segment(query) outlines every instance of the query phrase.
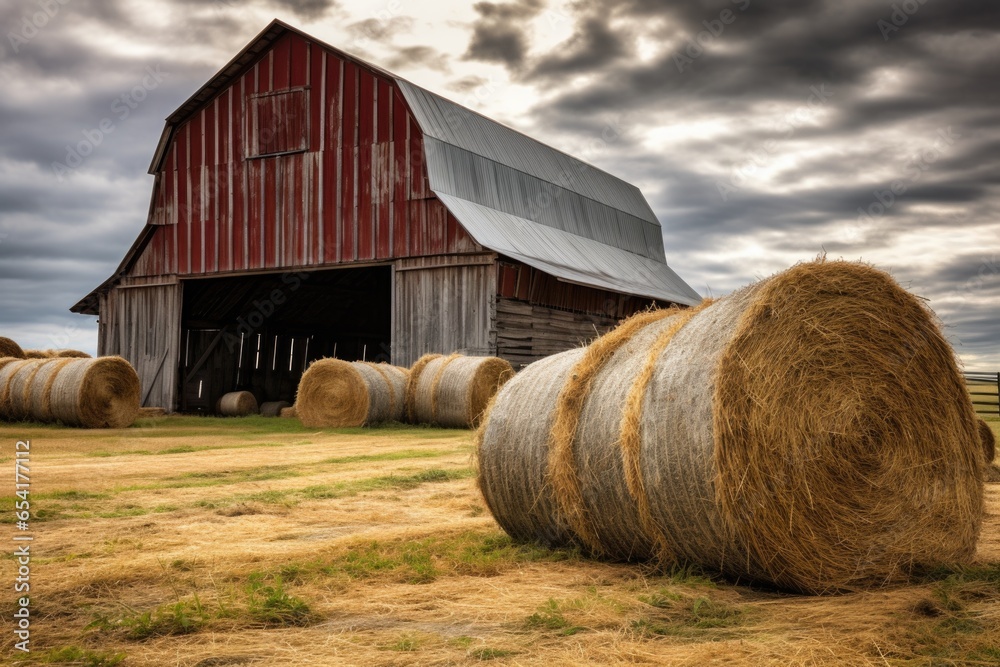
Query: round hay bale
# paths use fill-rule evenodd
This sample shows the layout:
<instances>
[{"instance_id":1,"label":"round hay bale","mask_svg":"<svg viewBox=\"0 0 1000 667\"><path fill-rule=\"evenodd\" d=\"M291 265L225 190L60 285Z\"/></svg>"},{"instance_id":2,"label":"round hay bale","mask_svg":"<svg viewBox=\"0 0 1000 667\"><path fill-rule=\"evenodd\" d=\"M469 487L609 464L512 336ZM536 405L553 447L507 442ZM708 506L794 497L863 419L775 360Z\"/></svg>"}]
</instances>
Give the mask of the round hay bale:
<instances>
[{"instance_id":1,"label":"round hay bale","mask_svg":"<svg viewBox=\"0 0 1000 667\"><path fill-rule=\"evenodd\" d=\"M54 379L45 381L50 385L48 392L49 408L52 418L68 425L89 428L126 428L134 422L139 412L141 384L133 367L125 360L119 357L102 357L93 359L71 359L55 371Z\"/></svg>"},{"instance_id":2,"label":"round hay bale","mask_svg":"<svg viewBox=\"0 0 1000 667\"><path fill-rule=\"evenodd\" d=\"M7 357L0 360L0 418L10 421L16 420L12 413L11 400L11 389L12 381L15 376L20 370L28 365L33 360L19 359Z\"/></svg>"},{"instance_id":3,"label":"round hay bale","mask_svg":"<svg viewBox=\"0 0 1000 667\"><path fill-rule=\"evenodd\" d=\"M0 358L4 358L6 357L24 359L25 357L25 351L12 339L4 337L0 337Z\"/></svg>"},{"instance_id":4,"label":"round hay bale","mask_svg":"<svg viewBox=\"0 0 1000 667\"><path fill-rule=\"evenodd\" d=\"M405 411L407 421L414 424L419 423L416 414L416 402L418 394L416 387L419 382L425 368L433 360L441 358L444 355L438 354L425 354L418 359L410 369L405 395Z\"/></svg>"},{"instance_id":5,"label":"round hay bale","mask_svg":"<svg viewBox=\"0 0 1000 667\"><path fill-rule=\"evenodd\" d=\"M990 426L985 420L979 419L978 424L980 438L983 449L985 460L987 464L992 463L996 456L996 438Z\"/></svg>"},{"instance_id":6,"label":"round hay bale","mask_svg":"<svg viewBox=\"0 0 1000 667\"><path fill-rule=\"evenodd\" d=\"M260 414L265 417L278 417L283 409L290 407L290 403L286 401L269 401L261 404L260 409Z\"/></svg>"},{"instance_id":7,"label":"round hay bale","mask_svg":"<svg viewBox=\"0 0 1000 667\"><path fill-rule=\"evenodd\" d=\"M32 359L47 359L53 357L52 351L48 350L34 349L29 349L24 351L23 358Z\"/></svg>"},{"instance_id":8,"label":"round hay bale","mask_svg":"<svg viewBox=\"0 0 1000 667\"><path fill-rule=\"evenodd\" d=\"M49 350L51 356L61 358L92 358L92 355L82 351L73 349L67 349L63 350Z\"/></svg>"},{"instance_id":9,"label":"round hay bale","mask_svg":"<svg viewBox=\"0 0 1000 667\"><path fill-rule=\"evenodd\" d=\"M659 316L644 313L642 325L625 324L584 350L575 350L532 364L501 390L478 437L479 482L487 503L500 525L517 539L582 545L594 553L620 558L659 558L665 563L691 563L741 579L814 594L900 581L919 568L966 561L973 555L983 513L983 459L976 418L964 388L954 357L931 311L884 273L862 264L819 261L800 265L698 309Z\"/></svg>"},{"instance_id":10,"label":"round hay bale","mask_svg":"<svg viewBox=\"0 0 1000 667\"><path fill-rule=\"evenodd\" d=\"M424 361L418 373L416 366L411 372L411 378L416 372L419 377L409 383L407 389L407 403L413 407L411 421L418 423L427 423L450 427L468 428L477 426L487 406L500 387L515 375L511 365L505 360L495 357L472 357L453 354L446 357L439 356L429 359L425 356L417 364Z\"/></svg>"},{"instance_id":11,"label":"round hay bale","mask_svg":"<svg viewBox=\"0 0 1000 667\"><path fill-rule=\"evenodd\" d=\"M221 415L229 417L241 417L258 413L258 407L257 400L251 392L247 391L238 391L224 394L219 400L217 404L217 410Z\"/></svg>"},{"instance_id":12,"label":"round hay bale","mask_svg":"<svg viewBox=\"0 0 1000 667\"><path fill-rule=\"evenodd\" d=\"M293 404L291 407L284 408L280 410L279 417L282 418L296 418L297 416L296 408Z\"/></svg>"},{"instance_id":13,"label":"round hay bale","mask_svg":"<svg viewBox=\"0 0 1000 667\"><path fill-rule=\"evenodd\" d=\"M375 364L363 362L348 362L336 359L323 359L313 362L303 375L298 388L295 406L296 414L303 424L310 427L336 428L369 425L401 419L404 407L403 400L408 374L406 370L386 364Z\"/></svg>"},{"instance_id":14,"label":"round hay bale","mask_svg":"<svg viewBox=\"0 0 1000 667\"><path fill-rule=\"evenodd\" d=\"M56 377L60 370L72 362L72 359L45 359L40 361L39 367L32 380L30 387L30 396L26 401L29 418L35 421L44 422L52 422L54 418L51 408L51 391Z\"/></svg>"}]
</instances>

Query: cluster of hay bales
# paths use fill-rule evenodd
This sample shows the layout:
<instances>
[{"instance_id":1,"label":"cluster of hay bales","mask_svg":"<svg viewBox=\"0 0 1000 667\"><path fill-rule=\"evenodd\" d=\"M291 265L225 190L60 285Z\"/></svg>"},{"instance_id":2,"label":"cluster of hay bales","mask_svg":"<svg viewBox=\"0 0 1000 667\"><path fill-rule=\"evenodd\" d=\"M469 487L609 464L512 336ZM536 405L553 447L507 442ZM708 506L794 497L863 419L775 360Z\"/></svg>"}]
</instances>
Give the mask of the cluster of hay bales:
<instances>
[{"instance_id":1,"label":"cluster of hay bales","mask_svg":"<svg viewBox=\"0 0 1000 667\"><path fill-rule=\"evenodd\" d=\"M443 426L468 428L478 424L487 405L503 383L513 376L513 370L508 362L495 357L473 357L454 355L424 355L410 370L382 363L350 362L334 359L321 359L311 364L300 380L295 405L280 409L279 415L298 417L304 425L312 427L346 427L378 424L383 422L408 420L412 423L425 423Z\"/></svg>"},{"instance_id":2,"label":"cluster of hay bales","mask_svg":"<svg viewBox=\"0 0 1000 667\"><path fill-rule=\"evenodd\" d=\"M973 554L983 515L984 440L951 350L930 310L886 274L864 264L819 261L800 265L696 309L644 312L585 348L567 351L531 364L502 388L477 436L479 483L492 514L511 537L557 545L579 545L593 554L619 559L695 564L731 577L814 594L899 581L922 567L967 561Z\"/></svg>"},{"instance_id":3,"label":"cluster of hay bales","mask_svg":"<svg viewBox=\"0 0 1000 667\"><path fill-rule=\"evenodd\" d=\"M118 357L109 357L80 359L79 358L26 359L8 358L0 359L0 418L11 421L61 422L66 425L88 428L122 428L132 425L139 413L140 383L134 368L126 361Z\"/></svg>"},{"instance_id":4,"label":"cluster of hay bales","mask_svg":"<svg viewBox=\"0 0 1000 667\"><path fill-rule=\"evenodd\" d=\"M406 410L408 420L412 423L427 423L448 427L467 428L477 426L494 395L515 374L510 363L497 357L474 357L455 354L446 356L435 354L422 356L412 367L406 389Z\"/></svg>"},{"instance_id":5,"label":"cluster of hay bales","mask_svg":"<svg viewBox=\"0 0 1000 667\"><path fill-rule=\"evenodd\" d=\"M260 411L261 416L268 417L277 417L281 416L281 412L287 408L291 407L290 403L286 401L269 401L261 404Z\"/></svg>"},{"instance_id":6,"label":"cluster of hay bales","mask_svg":"<svg viewBox=\"0 0 1000 667\"><path fill-rule=\"evenodd\" d=\"M350 362L332 358L318 360L311 364L300 380L295 405L295 414L304 425L311 427L349 427L376 424L389 421L398 421L402 418L407 377L409 373L406 369L382 363Z\"/></svg>"}]
</instances>

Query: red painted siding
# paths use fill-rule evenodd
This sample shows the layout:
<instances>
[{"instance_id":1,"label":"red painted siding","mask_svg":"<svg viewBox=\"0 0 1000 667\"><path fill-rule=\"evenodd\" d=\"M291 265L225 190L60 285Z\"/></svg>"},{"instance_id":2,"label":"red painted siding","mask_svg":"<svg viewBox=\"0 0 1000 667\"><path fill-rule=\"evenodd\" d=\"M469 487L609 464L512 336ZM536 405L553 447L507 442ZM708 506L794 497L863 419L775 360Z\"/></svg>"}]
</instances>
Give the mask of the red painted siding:
<instances>
[{"instance_id":1,"label":"red painted siding","mask_svg":"<svg viewBox=\"0 0 1000 667\"><path fill-rule=\"evenodd\" d=\"M230 85L175 130L162 169L155 180L150 221L157 229L131 270L132 275L191 274L304 267L425 255L471 252L481 250L428 189L421 133L393 82L298 36L286 35ZM275 141L293 152L254 158L254 111L258 125L263 120L278 124Z\"/></svg>"}]
</instances>

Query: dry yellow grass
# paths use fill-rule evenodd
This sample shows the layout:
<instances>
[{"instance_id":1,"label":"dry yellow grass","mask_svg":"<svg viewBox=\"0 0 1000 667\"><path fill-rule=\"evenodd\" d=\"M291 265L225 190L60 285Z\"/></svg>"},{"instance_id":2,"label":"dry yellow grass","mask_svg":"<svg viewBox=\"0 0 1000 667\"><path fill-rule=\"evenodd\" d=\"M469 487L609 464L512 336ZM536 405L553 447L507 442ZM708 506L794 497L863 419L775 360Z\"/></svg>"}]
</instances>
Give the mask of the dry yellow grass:
<instances>
[{"instance_id":1,"label":"dry yellow grass","mask_svg":"<svg viewBox=\"0 0 1000 667\"><path fill-rule=\"evenodd\" d=\"M987 518L975 570L868 593L821 598L787 595L710 581L691 572L657 573L640 567L587 560L575 553L512 544L486 512L470 472L471 432L399 427L323 431L301 427L296 420L158 418L118 431L88 431L24 425L1 425L2 465L13 467L12 442L30 436L33 524L31 664L114 664L116 654L125 654L125 666L296 665L435 665L489 662L511 665L702 665L706 664L837 665L931 664L932 654L943 664L990 664L1000 659L1000 484L987 485ZM0 655L13 656L11 594L0 600ZM13 533L12 475L3 475L1 519ZM5 587L14 579L15 561L9 556L0 560L0 581Z\"/></svg>"}]
</instances>

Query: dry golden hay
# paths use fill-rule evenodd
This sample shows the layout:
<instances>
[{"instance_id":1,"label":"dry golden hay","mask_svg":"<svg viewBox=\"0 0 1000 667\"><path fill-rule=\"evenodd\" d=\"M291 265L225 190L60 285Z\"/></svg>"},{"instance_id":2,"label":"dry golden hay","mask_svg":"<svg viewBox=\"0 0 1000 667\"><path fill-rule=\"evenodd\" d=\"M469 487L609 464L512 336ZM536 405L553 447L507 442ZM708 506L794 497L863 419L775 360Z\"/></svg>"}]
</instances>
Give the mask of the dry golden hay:
<instances>
[{"instance_id":1,"label":"dry golden hay","mask_svg":"<svg viewBox=\"0 0 1000 667\"><path fill-rule=\"evenodd\" d=\"M23 358L30 359L47 359L53 357L52 350L34 349L29 349L24 351Z\"/></svg>"},{"instance_id":2,"label":"dry golden hay","mask_svg":"<svg viewBox=\"0 0 1000 667\"><path fill-rule=\"evenodd\" d=\"M407 421L411 423L417 423L415 402L418 394L416 388L424 370L430 362L443 356L440 354L425 354L418 359L410 369L409 376L406 388L405 405L405 412Z\"/></svg>"},{"instance_id":3,"label":"dry golden hay","mask_svg":"<svg viewBox=\"0 0 1000 667\"><path fill-rule=\"evenodd\" d=\"M73 349L65 349L63 350L49 350L49 351L53 357L66 358L92 358L92 355L82 351Z\"/></svg>"},{"instance_id":4,"label":"dry golden hay","mask_svg":"<svg viewBox=\"0 0 1000 667\"><path fill-rule=\"evenodd\" d=\"M119 356L84 359L71 359L57 370L53 379L48 381L49 387L47 398L53 418L67 425L89 428L124 428L133 424L139 413L141 385L135 370L128 362Z\"/></svg>"},{"instance_id":5,"label":"dry golden hay","mask_svg":"<svg viewBox=\"0 0 1000 667\"><path fill-rule=\"evenodd\" d=\"M280 418L297 418L296 406L292 405L291 407L284 408L280 410L279 415Z\"/></svg>"},{"instance_id":6,"label":"dry golden hay","mask_svg":"<svg viewBox=\"0 0 1000 667\"><path fill-rule=\"evenodd\" d=\"M698 309L638 316L643 325L624 323L597 349L572 350L531 364L501 390L477 439L480 489L499 524L516 539L578 545L615 559L660 559L665 563L693 563L739 580L767 583L791 590L817 593L865 587L901 580L920 568L970 560L982 521L984 459L975 415L951 350L931 312L884 273L864 264L818 261L799 265Z\"/></svg>"},{"instance_id":7,"label":"dry golden hay","mask_svg":"<svg viewBox=\"0 0 1000 667\"><path fill-rule=\"evenodd\" d=\"M4 337L0 337L0 358L14 358L25 359L25 351L12 339Z\"/></svg>"},{"instance_id":8,"label":"dry golden hay","mask_svg":"<svg viewBox=\"0 0 1000 667\"><path fill-rule=\"evenodd\" d=\"M124 360L118 357L106 357L98 359L30 359L8 363L0 362L0 417L11 420L59 421L67 425L89 428L123 428L132 424L138 414L140 386L139 380L133 368Z\"/></svg>"},{"instance_id":9,"label":"dry golden hay","mask_svg":"<svg viewBox=\"0 0 1000 667\"><path fill-rule=\"evenodd\" d=\"M422 357L411 371L411 380L407 387L407 405L413 407L409 418L415 423L427 423L450 427L468 428L477 426L487 406L496 393L514 374L510 362L496 357L473 357L454 354L444 357L439 355Z\"/></svg>"},{"instance_id":10,"label":"dry golden hay","mask_svg":"<svg viewBox=\"0 0 1000 667\"><path fill-rule=\"evenodd\" d=\"M248 391L237 391L224 394L217 402L217 412L223 416L232 417L242 417L258 413L258 404L254 395Z\"/></svg>"},{"instance_id":11,"label":"dry golden hay","mask_svg":"<svg viewBox=\"0 0 1000 667\"><path fill-rule=\"evenodd\" d=\"M288 401L269 401L261 404L260 407L260 414L265 417L277 417L280 415L281 411L292 406Z\"/></svg>"},{"instance_id":12,"label":"dry golden hay","mask_svg":"<svg viewBox=\"0 0 1000 667\"><path fill-rule=\"evenodd\" d=\"M996 457L996 437L989 425L985 420L979 419L978 424L979 432L986 462L991 463Z\"/></svg>"},{"instance_id":13,"label":"dry golden hay","mask_svg":"<svg viewBox=\"0 0 1000 667\"><path fill-rule=\"evenodd\" d=\"M351 362L335 359L322 359L312 363L300 380L295 403L295 414L307 427L322 427L331 428L370 425L388 421L397 421L402 418L404 406L403 400L408 374L408 370L385 364L375 364L363 362Z\"/></svg>"}]
</instances>

